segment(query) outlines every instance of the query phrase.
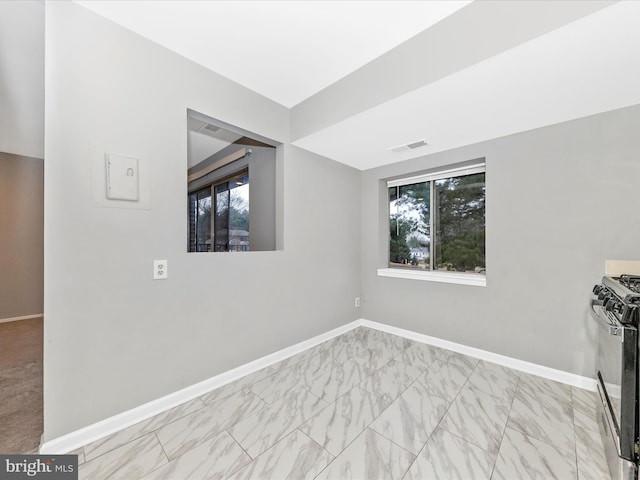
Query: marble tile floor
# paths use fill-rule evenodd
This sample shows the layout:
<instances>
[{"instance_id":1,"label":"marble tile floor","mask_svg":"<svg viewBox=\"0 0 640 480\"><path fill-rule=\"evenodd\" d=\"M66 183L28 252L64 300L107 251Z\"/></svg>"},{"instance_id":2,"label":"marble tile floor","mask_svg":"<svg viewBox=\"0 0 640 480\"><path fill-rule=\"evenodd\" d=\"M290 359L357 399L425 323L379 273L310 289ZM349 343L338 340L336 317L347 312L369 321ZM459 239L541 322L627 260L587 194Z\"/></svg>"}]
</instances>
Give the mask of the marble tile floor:
<instances>
[{"instance_id":1,"label":"marble tile floor","mask_svg":"<svg viewBox=\"0 0 640 480\"><path fill-rule=\"evenodd\" d=\"M359 327L293 357L242 378L187 403L72 452L79 455L79 479L173 479L319 479L514 480L524 479L609 480L605 458L596 420L596 394L456 353L363 327Z\"/></svg>"}]
</instances>

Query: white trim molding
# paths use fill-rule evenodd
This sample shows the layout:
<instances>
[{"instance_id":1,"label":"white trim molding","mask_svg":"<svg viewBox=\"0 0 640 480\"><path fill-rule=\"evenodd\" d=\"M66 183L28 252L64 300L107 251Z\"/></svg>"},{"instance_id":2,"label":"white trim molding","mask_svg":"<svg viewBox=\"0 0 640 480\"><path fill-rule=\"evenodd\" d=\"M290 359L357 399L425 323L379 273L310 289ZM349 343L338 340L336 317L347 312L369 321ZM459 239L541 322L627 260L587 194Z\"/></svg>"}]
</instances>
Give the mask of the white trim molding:
<instances>
[{"instance_id":1,"label":"white trim molding","mask_svg":"<svg viewBox=\"0 0 640 480\"><path fill-rule=\"evenodd\" d=\"M419 342L443 348L535 375L587 390L596 391L596 380L585 377L460 344L365 319L359 319L299 343L260 358L170 394L62 436L42 443L39 450L41 454L58 454L67 453L156 415L261 369L304 351L328 340L361 326L378 330Z\"/></svg>"},{"instance_id":2,"label":"white trim molding","mask_svg":"<svg viewBox=\"0 0 640 480\"><path fill-rule=\"evenodd\" d=\"M596 392L596 380L594 379L514 358L453 342L376 322L362 319L360 325L382 331L412 340L457 352L476 358L505 366L520 371L576 387Z\"/></svg>"},{"instance_id":3,"label":"white trim molding","mask_svg":"<svg viewBox=\"0 0 640 480\"><path fill-rule=\"evenodd\" d=\"M486 287L486 275L478 273L466 273L435 271L430 271L410 269L394 268L381 268L377 270L377 275L380 276L406 279L459 284Z\"/></svg>"},{"instance_id":4,"label":"white trim molding","mask_svg":"<svg viewBox=\"0 0 640 480\"><path fill-rule=\"evenodd\" d=\"M434 169L429 173L425 173L408 177L403 177L390 180L387 181L387 187L401 186L438 180L480 173L484 173L486 170L486 163L484 158L463 163L466 165L443 169L438 168Z\"/></svg>"},{"instance_id":5,"label":"white trim molding","mask_svg":"<svg viewBox=\"0 0 640 480\"><path fill-rule=\"evenodd\" d=\"M131 426L207 393L254 372L269 366L349 331L361 325L361 321L357 320L344 325L240 366L185 388L95 423L83 428L45 442L40 445L39 452L43 454L61 454L69 452Z\"/></svg>"},{"instance_id":6,"label":"white trim molding","mask_svg":"<svg viewBox=\"0 0 640 480\"><path fill-rule=\"evenodd\" d=\"M6 318L0 319L0 323L5 323L24 320L39 318L43 317L43 314L33 314L35 315L31 315L23 316Z\"/></svg>"}]
</instances>

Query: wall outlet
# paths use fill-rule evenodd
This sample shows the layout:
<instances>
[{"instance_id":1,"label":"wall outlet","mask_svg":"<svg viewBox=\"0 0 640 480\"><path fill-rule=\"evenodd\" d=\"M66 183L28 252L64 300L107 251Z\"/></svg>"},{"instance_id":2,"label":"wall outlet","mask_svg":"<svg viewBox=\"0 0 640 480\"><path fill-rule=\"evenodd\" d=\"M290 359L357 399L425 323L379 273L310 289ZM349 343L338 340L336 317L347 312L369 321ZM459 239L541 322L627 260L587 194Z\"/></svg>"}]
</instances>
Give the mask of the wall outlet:
<instances>
[{"instance_id":1,"label":"wall outlet","mask_svg":"<svg viewBox=\"0 0 640 480\"><path fill-rule=\"evenodd\" d=\"M360 307L360 297L356 297L355 300L355 307L358 308Z\"/></svg>"},{"instance_id":2,"label":"wall outlet","mask_svg":"<svg viewBox=\"0 0 640 480\"><path fill-rule=\"evenodd\" d=\"M167 260L153 260L153 279L156 280L166 279L168 276L168 264Z\"/></svg>"}]
</instances>

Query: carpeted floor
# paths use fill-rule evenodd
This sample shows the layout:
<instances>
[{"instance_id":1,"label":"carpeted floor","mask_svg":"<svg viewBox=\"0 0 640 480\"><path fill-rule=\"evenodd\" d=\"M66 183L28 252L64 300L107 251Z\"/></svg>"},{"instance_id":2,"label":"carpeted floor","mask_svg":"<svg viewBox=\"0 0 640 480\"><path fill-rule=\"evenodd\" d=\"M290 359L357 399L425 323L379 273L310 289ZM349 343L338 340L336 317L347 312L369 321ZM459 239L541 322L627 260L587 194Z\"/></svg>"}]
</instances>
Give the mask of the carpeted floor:
<instances>
[{"instance_id":1,"label":"carpeted floor","mask_svg":"<svg viewBox=\"0 0 640 480\"><path fill-rule=\"evenodd\" d=\"M35 453L38 448L43 428L42 368L43 322L41 318L0 324L0 454L18 453Z\"/></svg>"}]
</instances>

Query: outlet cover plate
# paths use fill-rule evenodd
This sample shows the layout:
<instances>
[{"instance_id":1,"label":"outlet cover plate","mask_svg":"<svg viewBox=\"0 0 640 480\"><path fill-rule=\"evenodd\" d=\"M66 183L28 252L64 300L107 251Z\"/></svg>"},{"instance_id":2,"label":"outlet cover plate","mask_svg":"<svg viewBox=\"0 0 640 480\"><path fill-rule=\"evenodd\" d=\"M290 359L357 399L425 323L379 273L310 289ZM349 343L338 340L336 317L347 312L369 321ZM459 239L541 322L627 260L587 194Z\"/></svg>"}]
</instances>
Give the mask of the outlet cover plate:
<instances>
[{"instance_id":1,"label":"outlet cover plate","mask_svg":"<svg viewBox=\"0 0 640 480\"><path fill-rule=\"evenodd\" d=\"M168 278L168 264L167 260L153 260L153 280L160 280Z\"/></svg>"}]
</instances>

